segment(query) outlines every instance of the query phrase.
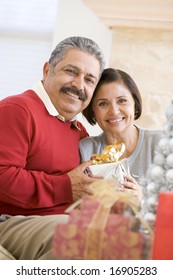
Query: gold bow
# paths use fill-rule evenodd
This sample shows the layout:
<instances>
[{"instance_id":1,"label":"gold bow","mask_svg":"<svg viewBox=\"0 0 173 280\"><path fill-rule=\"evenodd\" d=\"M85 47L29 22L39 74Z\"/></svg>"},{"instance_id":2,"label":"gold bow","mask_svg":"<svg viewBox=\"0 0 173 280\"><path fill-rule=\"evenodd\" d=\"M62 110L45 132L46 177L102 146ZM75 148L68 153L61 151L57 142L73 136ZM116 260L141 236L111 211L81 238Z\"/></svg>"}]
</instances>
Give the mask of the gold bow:
<instances>
[{"instance_id":1,"label":"gold bow","mask_svg":"<svg viewBox=\"0 0 173 280\"><path fill-rule=\"evenodd\" d=\"M124 152L125 150L125 144L121 142L116 142L115 144L106 146L103 151L101 155L97 154L92 154L93 163L96 164L109 163L113 162L117 162Z\"/></svg>"}]
</instances>

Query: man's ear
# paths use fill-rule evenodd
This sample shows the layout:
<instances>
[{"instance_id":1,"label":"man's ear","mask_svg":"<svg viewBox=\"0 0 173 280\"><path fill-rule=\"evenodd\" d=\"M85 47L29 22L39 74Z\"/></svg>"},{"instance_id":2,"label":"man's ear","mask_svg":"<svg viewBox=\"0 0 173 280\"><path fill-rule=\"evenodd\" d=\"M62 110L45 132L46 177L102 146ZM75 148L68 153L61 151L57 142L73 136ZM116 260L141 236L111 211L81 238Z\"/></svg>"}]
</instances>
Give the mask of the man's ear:
<instances>
[{"instance_id":1,"label":"man's ear","mask_svg":"<svg viewBox=\"0 0 173 280\"><path fill-rule=\"evenodd\" d=\"M49 62L46 62L43 67L43 80L46 78L50 69L50 66Z\"/></svg>"}]
</instances>

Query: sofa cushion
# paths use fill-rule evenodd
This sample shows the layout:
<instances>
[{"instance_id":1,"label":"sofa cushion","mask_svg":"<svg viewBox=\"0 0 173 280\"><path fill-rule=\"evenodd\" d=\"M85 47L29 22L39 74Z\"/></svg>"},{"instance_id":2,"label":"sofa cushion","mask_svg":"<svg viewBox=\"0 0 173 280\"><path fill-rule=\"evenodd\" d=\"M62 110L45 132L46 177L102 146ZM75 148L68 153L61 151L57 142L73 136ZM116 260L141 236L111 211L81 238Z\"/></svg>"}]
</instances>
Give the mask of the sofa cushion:
<instances>
[{"instance_id":1,"label":"sofa cushion","mask_svg":"<svg viewBox=\"0 0 173 280\"><path fill-rule=\"evenodd\" d=\"M15 259L1 244L0 247L0 260L14 260Z\"/></svg>"}]
</instances>

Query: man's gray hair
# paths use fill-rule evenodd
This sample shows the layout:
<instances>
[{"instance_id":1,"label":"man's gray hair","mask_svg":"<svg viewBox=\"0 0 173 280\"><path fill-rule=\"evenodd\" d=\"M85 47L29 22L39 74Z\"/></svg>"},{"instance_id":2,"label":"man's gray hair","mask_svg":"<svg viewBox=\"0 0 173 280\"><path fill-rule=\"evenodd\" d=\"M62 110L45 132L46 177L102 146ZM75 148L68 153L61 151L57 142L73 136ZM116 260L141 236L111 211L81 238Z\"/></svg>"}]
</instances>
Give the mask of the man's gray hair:
<instances>
[{"instance_id":1,"label":"man's gray hair","mask_svg":"<svg viewBox=\"0 0 173 280\"><path fill-rule=\"evenodd\" d=\"M65 39L58 44L52 52L49 62L51 65L53 69L54 69L57 64L58 63L63 59L69 50L74 49L78 49L85 52L90 54L94 56L99 61L100 67L100 77L105 67L105 62L103 53L97 44L97 43L92 40L88 38L78 36L74 36Z\"/></svg>"}]
</instances>

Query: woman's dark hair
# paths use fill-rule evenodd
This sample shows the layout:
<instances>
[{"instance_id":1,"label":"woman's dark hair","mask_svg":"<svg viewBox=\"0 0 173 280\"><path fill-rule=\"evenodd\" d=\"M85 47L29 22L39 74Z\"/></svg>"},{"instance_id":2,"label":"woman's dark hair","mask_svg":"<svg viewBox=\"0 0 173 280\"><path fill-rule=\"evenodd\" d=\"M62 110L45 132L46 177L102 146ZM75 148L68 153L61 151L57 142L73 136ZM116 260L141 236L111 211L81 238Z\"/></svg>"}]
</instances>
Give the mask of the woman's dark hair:
<instances>
[{"instance_id":1,"label":"woman's dark hair","mask_svg":"<svg viewBox=\"0 0 173 280\"><path fill-rule=\"evenodd\" d=\"M110 68L106 68L103 72L94 92L92 99L88 106L84 109L82 113L91 125L95 125L96 121L94 115L93 108L92 110L93 105L93 101L98 91L103 84L107 84L118 81L118 82L122 82L128 89L131 93L135 103L135 118L133 119L137 120L141 115L142 111L142 100L141 95L137 86L133 79L130 76L130 75L125 72L121 70Z\"/></svg>"}]
</instances>

